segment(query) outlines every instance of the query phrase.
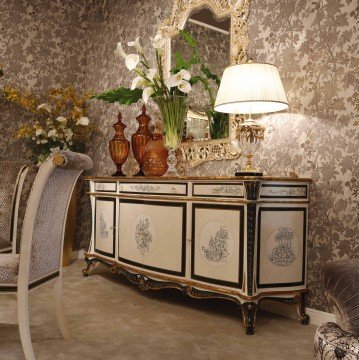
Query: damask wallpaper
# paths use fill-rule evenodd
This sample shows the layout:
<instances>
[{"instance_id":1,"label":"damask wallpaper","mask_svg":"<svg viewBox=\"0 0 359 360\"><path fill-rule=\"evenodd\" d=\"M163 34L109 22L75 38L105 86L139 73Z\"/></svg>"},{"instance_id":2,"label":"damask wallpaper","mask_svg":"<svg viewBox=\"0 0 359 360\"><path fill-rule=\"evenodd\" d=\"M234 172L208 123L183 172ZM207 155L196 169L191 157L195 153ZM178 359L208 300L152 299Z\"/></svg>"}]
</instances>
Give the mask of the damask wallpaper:
<instances>
[{"instance_id":1,"label":"damask wallpaper","mask_svg":"<svg viewBox=\"0 0 359 360\"><path fill-rule=\"evenodd\" d=\"M311 194L308 274L309 282L309 306L321 310L330 311L321 283L320 274L323 264L331 260L359 256L358 185L359 172L358 147L359 143L358 96L356 85L358 81L358 5L356 0L314 0L310 2L298 0L252 0L249 19L250 55L257 61L272 62L278 66L290 104L290 112L265 117L261 120L267 128L263 144L255 159L267 174L282 174L286 171L296 171L299 175L313 178ZM154 35L163 19L170 15L173 0L135 0L45 1L33 0L8 2L0 0L1 31L4 37L0 42L0 63L3 63L8 77L0 81L0 87L7 81L24 84L28 89L35 89L40 92L47 86L64 82L75 82L81 88L100 91L121 85L130 86L132 78L121 59L115 58L113 51L118 41L127 42L140 35L146 51L151 51L148 37ZM95 162L94 174L109 175L114 169L107 148L107 141L114 135L111 125L115 122L118 106L93 101L90 106L90 116L96 119L102 134L95 139L89 151ZM1 109L0 136L0 158L6 158L18 154L16 145L8 139L23 118L19 111L3 105ZM239 160L207 163L193 170L193 174L208 175L215 174L232 174L241 165ZM89 209L87 196L81 196L76 248L85 247L89 239L88 215ZM140 111L138 104L122 110L128 137L136 128L135 118ZM150 103L149 114L156 118L156 108Z\"/></svg>"}]
</instances>

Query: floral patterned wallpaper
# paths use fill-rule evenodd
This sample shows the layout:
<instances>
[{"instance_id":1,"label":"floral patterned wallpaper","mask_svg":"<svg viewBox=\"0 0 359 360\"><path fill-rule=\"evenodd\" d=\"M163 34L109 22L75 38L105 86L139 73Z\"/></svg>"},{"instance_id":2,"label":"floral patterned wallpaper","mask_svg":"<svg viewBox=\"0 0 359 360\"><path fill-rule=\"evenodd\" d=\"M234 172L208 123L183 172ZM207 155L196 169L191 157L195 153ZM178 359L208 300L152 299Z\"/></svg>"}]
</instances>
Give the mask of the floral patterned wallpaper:
<instances>
[{"instance_id":1,"label":"floral patterned wallpaper","mask_svg":"<svg viewBox=\"0 0 359 360\"><path fill-rule=\"evenodd\" d=\"M358 6L356 0L314 0L310 2L298 0L252 0L249 24L250 45L249 54L257 61L272 62L278 66L291 107L288 113L264 117L262 121L267 129L264 142L255 159L268 174L281 174L285 171L296 171L299 175L313 178L311 194L308 274L309 284L309 306L321 310L330 310L321 284L320 273L323 264L330 260L359 256L358 185L359 172L358 147L359 142L358 93L355 87L358 82L358 37L355 27L358 20ZM76 82L79 87L99 91L120 85L129 86L132 79L121 59L115 58L113 51L118 41L128 42L140 34L146 51L150 51L148 37L154 35L163 19L169 16L173 0L95 0L70 2L30 0L24 1L17 0L10 2L0 1L1 31L7 40L0 42L0 60L10 78L0 80L0 87L6 81L24 84L29 89L40 91L47 86L68 81ZM108 153L108 141L113 135L112 125L115 121L119 106L96 102L90 104L90 115L97 120L102 133L94 142L89 151L95 162L94 174L109 175L115 170ZM18 110L2 106L0 125L0 157L5 158L17 153L16 146L8 138L21 120ZM232 174L240 165L240 160L206 163L193 170L193 175ZM82 195L79 216L80 221L76 247L86 247L89 237L88 219L90 210L87 197ZM122 109L128 136L137 128L135 118L140 111L140 105ZM149 114L156 118L156 106L149 104Z\"/></svg>"}]
</instances>

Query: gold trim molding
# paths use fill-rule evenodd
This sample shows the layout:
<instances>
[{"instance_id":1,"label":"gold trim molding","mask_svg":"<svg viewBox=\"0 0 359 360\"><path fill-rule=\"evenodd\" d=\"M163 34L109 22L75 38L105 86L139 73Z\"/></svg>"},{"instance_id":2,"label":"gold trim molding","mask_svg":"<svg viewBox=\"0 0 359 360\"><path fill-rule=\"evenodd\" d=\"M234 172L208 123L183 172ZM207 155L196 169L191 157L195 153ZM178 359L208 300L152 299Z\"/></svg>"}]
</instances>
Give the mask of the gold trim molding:
<instances>
[{"instance_id":1,"label":"gold trim molding","mask_svg":"<svg viewBox=\"0 0 359 360\"><path fill-rule=\"evenodd\" d=\"M170 18L165 19L160 27L160 31L167 39L164 47L163 60L163 66L166 77L169 74L171 65L171 39L179 34L179 30L184 28L187 20L192 12L197 11L203 8L207 8L211 10L216 18L230 17L231 21L230 38L230 48L229 65L245 62L247 59L247 50L249 42L247 23L250 5L251 0L175 0ZM232 159L236 159L241 155L241 151L235 148L233 141L236 137L237 130L240 119L230 116L229 139L197 141L193 142L182 143L177 152L177 156L180 162L186 162L190 167L194 167L205 161Z\"/></svg>"}]
</instances>

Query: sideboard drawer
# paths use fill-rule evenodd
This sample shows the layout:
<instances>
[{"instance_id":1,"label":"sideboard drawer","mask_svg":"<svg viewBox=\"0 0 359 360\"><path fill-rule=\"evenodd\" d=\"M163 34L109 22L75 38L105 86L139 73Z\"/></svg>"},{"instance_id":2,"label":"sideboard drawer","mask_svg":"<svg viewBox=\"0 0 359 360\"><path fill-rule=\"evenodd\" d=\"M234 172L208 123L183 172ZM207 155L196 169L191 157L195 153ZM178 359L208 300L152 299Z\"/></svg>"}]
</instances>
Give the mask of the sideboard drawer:
<instances>
[{"instance_id":1,"label":"sideboard drawer","mask_svg":"<svg viewBox=\"0 0 359 360\"><path fill-rule=\"evenodd\" d=\"M193 183L193 196L213 197L217 197L224 198L222 197L231 198L244 198L244 187L243 183Z\"/></svg>"},{"instance_id":2,"label":"sideboard drawer","mask_svg":"<svg viewBox=\"0 0 359 360\"><path fill-rule=\"evenodd\" d=\"M141 183L135 182L137 183L121 183L119 189L119 193L141 194L154 195L164 195L183 196L187 196L188 191L187 190L187 184L183 183L172 183L168 182L164 183L158 182L145 183Z\"/></svg>"},{"instance_id":3,"label":"sideboard drawer","mask_svg":"<svg viewBox=\"0 0 359 360\"><path fill-rule=\"evenodd\" d=\"M95 182L94 185L94 191L97 192L108 192L115 193L117 190L117 183L115 182Z\"/></svg>"},{"instance_id":4,"label":"sideboard drawer","mask_svg":"<svg viewBox=\"0 0 359 360\"><path fill-rule=\"evenodd\" d=\"M262 184L260 192L260 199L286 199L284 198L291 199L308 199L308 186L304 184L282 184L270 183L266 183Z\"/></svg>"}]
</instances>

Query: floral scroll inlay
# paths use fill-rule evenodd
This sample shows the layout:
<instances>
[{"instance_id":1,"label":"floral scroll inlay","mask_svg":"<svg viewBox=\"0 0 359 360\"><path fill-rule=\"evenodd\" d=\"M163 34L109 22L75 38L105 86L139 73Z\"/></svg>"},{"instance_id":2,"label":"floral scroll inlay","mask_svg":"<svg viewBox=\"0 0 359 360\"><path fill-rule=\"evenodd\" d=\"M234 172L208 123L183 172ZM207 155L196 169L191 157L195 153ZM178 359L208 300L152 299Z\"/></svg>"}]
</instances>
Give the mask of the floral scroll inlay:
<instances>
[{"instance_id":1,"label":"floral scroll inlay","mask_svg":"<svg viewBox=\"0 0 359 360\"><path fill-rule=\"evenodd\" d=\"M243 196L243 188L242 186L232 185L221 185L212 189L212 194L219 195L242 196Z\"/></svg>"},{"instance_id":2,"label":"floral scroll inlay","mask_svg":"<svg viewBox=\"0 0 359 360\"><path fill-rule=\"evenodd\" d=\"M102 239L107 239L109 235L109 232L107 224L104 218L103 214L101 214L100 217L100 231Z\"/></svg>"},{"instance_id":3,"label":"floral scroll inlay","mask_svg":"<svg viewBox=\"0 0 359 360\"><path fill-rule=\"evenodd\" d=\"M135 185L131 185L130 187L132 191L139 192L146 192L144 193L151 192L157 192L160 190L160 186L158 186L147 184L137 184Z\"/></svg>"},{"instance_id":4,"label":"floral scroll inlay","mask_svg":"<svg viewBox=\"0 0 359 360\"><path fill-rule=\"evenodd\" d=\"M135 235L135 239L137 246L138 251L142 254L140 255L145 255L149 253L150 251L150 246L153 241L153 236L150 230L150 222L148 218L143 218L145 219L139 219L139 220L136 225Z\"/></svg>"},{"instance_id":5,"label":"floral scroll inlay","mask_svg":"<svg viewBox=\"0 0 359 360\"><path fill-rule=\"evenodd\" d=\"M228 242L230 237L228 228L222 225L219 230L215 234L215 236L211 236L208 243L208 247L202 246L201 250L204 257L207 261L219 263L220 262L227 262L227 259L230 254L228 247Z\"/></svg>"},{"instance_id":6,"label":"floral scroll inlay","mask_svg":"<svg viewBox=\"0 0 359 360\"><path fill-rule=\"evenodd\" d=\"M296 257L292 247L293 246L292 242L294 241L296 237L295 232L291 228L285 227L281 227L275 231L276 233L274 237L276 244L269 255L269 259L274 265L281 266L287 266L291 264L295 261Z\"/></svg>"},{"instance_id":7,"label":"floral scroll inlay","mask_svg":"<svg viewBox=\"0 0 359 360\"><path fill-rule=\"evenodd\" d=\"M306 191L307 193L306 187L294 187L292 188L287 188L278 190L270 189L269 192L272 195L277 195L285 197L286 196L306 196Z\"/></svg>"}]
</instances>

